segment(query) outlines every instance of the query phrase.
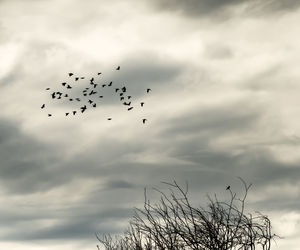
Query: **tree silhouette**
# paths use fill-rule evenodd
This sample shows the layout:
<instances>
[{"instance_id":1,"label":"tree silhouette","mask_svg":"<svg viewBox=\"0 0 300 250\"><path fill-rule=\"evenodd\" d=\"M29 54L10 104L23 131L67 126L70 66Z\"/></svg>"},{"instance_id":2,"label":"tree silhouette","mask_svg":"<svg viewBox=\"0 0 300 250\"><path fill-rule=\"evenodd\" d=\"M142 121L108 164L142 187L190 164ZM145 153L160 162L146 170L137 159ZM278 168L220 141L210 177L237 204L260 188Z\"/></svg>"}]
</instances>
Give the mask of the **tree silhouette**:
<instances>
[{"instance_id":1,"label":"tree silhouette","mask_svg":"<svg viewBox=\"0 0 300 250\"><path fill-rule=\"evenodd\" d=\"M251 250L258 249L267 250L271 249L271 242L278 236L271 233L271 223L268 217L258 212L254 215L245 213L246 198L251 185L247 185L244 180L240 178L244 186L245 191L241 198L238 198L236 193L227 188L230 195L228 201L220 201L215 194L214 197L208 196L208 205L206 209L199 207L193 207L190 202L188 196L188 186L184 189L178 185L176 181L169 183L164 182L169 188L170 193L167 194L157 189L154 189L161 195L158 203L152 204L147 197L146 188L144 205L142 209L135 208L133 219L129 222L129 226L123 235L114 236L108 235L95 235L105 250L123 250L127 249L140 250L169 250L185 249L198 250Z\"/></svg>"}]
</instances>

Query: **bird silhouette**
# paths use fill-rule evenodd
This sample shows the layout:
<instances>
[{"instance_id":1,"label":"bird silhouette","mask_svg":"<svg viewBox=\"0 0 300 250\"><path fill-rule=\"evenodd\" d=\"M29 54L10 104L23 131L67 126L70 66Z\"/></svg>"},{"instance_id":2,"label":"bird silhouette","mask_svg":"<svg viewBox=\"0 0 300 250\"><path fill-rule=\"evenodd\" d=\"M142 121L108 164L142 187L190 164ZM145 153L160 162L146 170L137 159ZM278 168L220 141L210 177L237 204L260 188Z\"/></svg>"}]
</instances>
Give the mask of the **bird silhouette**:
<instances>
[{"instance_id":1,"label":"bird silhouette","mask_svg":"<svg viewBox=\"0 0 300 250\"><path fill-rule=\"evenodd\" d=\"M108 118L107 120L112 120L112 118Z\"/></svg>"},{"instance_id":2,"label":"bird silhouette","mask_svg":"<svg viewBox=\"0 0 300 250\"><path fill-rule=\"evenodd\" d=\"M123 93L118 94L121 96L123 96Z\"/></svg>"},{"instance_id":3,"label":"bird silhouette","mask_svg":"<svg viewBox=\"0 0 300 250\"><path fill-rule=\"evenodd\" d=\"M66 114L65 112L65 116L68 116L69 115L68 111Z\"/></svg>"},{"instance_id":4,"label":"bird silhouette","mask_svg":"<svg viewBox=\"0 0 300 250\"><path fill-rule=\"evenodd\" d=\"M73 101L72 97L71 99L70 97L69 101Z\"/></svg>"},{"instance_id":5,"label":"bird silhouette","mask_svg":"<svg viewBox=\"0 0 300 250\"><path fill-rule=\"evenodd\" d=\"M99 96L99 98L103 98L103 96Z\"/></svg>"},{"instance_id":6,"label":"bird silhouette","mask_svg":"<svg viewBox=\"0 0 300 250\"><path fill-rule=\"evenodd\" d=\"M230 186L227 186L226 190L229 190L230 188Z\"/></svg>"},{"instance_id":7,"label":"bird silhouette","mask_svg":"<svg viewBox=\"0 0 300 250\"><path fill-rule=\"evenodd\" d=\"M147 94L148 93L151 91L152 91L149 87L147 90Z\"/></svg>"},{"instance_id":8,"label":"bird silhouette","mask_svg":"<svg viewBox=\"0 0 300 250\"><path fill-rule=\"evenodd\" d=\"M130 106L131 104L131 102L126 103L128 102L123 102L123 106L124 105Z\"/></svg>"},{"instance_id":9,"label":"bird silhouette","mask_svg":"<svg viewBox=\"0 0 300 250\"><path fill-rule=\"evenodd\" d=\"M77 112L78 111L76 111L71 112L73 113L74 116Z\"/></svg>"},{"instance_id":10,"label":"bird silhouette","mask_svg":"<svg viewBox=\"0 0 300 250\"><path fill-rule=\"evenodd\" d=\"M146 124L144 123L148 120L146 119L142 119L143 124Z\"/></svg>"},{"instance_id":11,"label":"bird silhouette","mask_svg":"<svg viewBox=\"0 0 300 250\"><path fill-rule=\"evenodd\" d=\"M45 106L45 105L44 103L41 107L42 110Z\"/></svg>"},{"instance_id":12,"label":"bird silhouette","mask_svg":"<svg viewBox=\"0 0 300 250\"><path fill-rule=\"evenodd\" d=\"M88 101L91 105L93 102L92 100L88 100Z\"/></svg>"},{"instance_id":13,"label":"bird silhouette","mask_svg":"<svg viewBox=\"0 0 300 250\"><path fill-rule=\"evenodd\" d=\"M75 81L78 81L79 79L79 77L75 77Z\"/></svg>"},{"instance_id":14,"label":"bird silhouette","mask_svg":"<svg viewBox=\"0 0 300 250\"><path fill-rule=\"evenodd\" d=\"M97 75L100 75L102 73L100 72L99 71Z\"/></svg>"},{"instance_id":15,"label":"bird silhouette","mask_svg":"<svg viewBox=\"0 0 300 250\"><path fill-rule=\"evenodd\" d=\"M52 115L53 114L48 114L48 117L51 117Z\"/></svg>"},{"instance_id":16,"label":"bird silhouette","mask_svg":"<svg viewBox=\"0 0 300 250\"><path fill-rule=\"evenodd\" d=\"M51 95L53 100L55 97L55 92L54 91Z\"/></svg>"},{"instance_id":17,"label":"bird silhouette","mask_svg":"<svg viewBox=\"0 0 300 250\"><path fill-rule=\"evenodd\" d=\"M120 66L119 65L116 69L116 70L120 70Z\"/></svg>"},{"instance_id":18,"label":"bird silhouette","mask_svg":"<svg viewBox=\"0 0 300 250\"><path fill-rule=\"evenodd\" d=\"M96 103L95 102L92 106L95 108L96 107Z\"/></svg>"},{"instance_id":19,"label":"bird silhouette","mask_svg":"<svg viewBox=\"0 0 300 250\"><path fill-rule=\"evenodd\" d=\"M82 113L87 109L86 105L84 105L84 106L80 108Z\"/></svg>"},{"instance_id":20,"label":"bird silhouette","mask_svg":"<svg viewBox=\"0 0 300 250\"><path fill-rule=\"evenodd\" d=\"M67 87L67 89L71 89L72 88L69 84Z\"/></svg>"},{"instance_id":21,"label":"bird silhouette","mask_svg":"<svg viewBox=\"0 0 300 250\"><path fill-rule=\"evenodd\" d=\"M140 103L142 108L144 106L144 102L143 102Z\"/></svg>"},{"instance_id":22,"label":"bird silhouette","mask_svg":"<svg viewBox=\"0 0 300 250\"><path fill-rule=\"evenodd\" d=\"M47 89L46 87L46 90L50 90L49 86Z\"/></svg>"},{"instance_id":23,"label":"bird silhouette","mask_svg":"<svg viewBox=\"0 0 300 250\"><path fill-rule=\"evenodd\" d=\"M68 94L65 94L65 97L68 97Z\"/></svg>"},{"instance_id":24,"label":"bird silhouette","mask_svg":"<svg viewBox=\"0 0 300 250\"><path fill-rule=\"evenodd\" d=\"M86 92L85 94L82 95L87 96Z\"/></svg>"},{"instance_id":25,"label":"bird silhouette","mask_svg":"<svg viewBox=\"0 0 300 250\"><path fill-rule=\"evenodd\" d=\"M67 74L69 75L69 77L73 76L75 74L72 73Z\"/></svg>"},{"instance_id":26,"label":"bird silhouette","mask_svg":"<svg viewBox=\"0 0 300 250\"><path fill-rule=\"evenodd\" d=\"M115 91L116 92L120 89L118 88L116 88Z\"/></svg>"},{"instance_id":27,"label":"bird silhouette","mask_svg":"<svg viewBox=\"0 0 300 250\"><path fill-rule=\"evenodd\" d=\"M134 107L130 107L129 109L128 107L128 111L132 110L133 108Z\"/></svg>"},{"instance_id":28,"label":"bird silhouette","mask_svg":"<svg viewBox=\"0 0 300 250\"><path fill-rule=\"evenodd\" d=\"M126 87L123 87L122 90L124 92L126 92Z\"/></svg>"},{"instance_id":29,"label":"bird silhouette","mask_svg":"<svg viewBox=\"0 0 300 250\"><path fill-rule=\"evenodd\" d=\"M76 98L77 101L81 101L80 98Z\"/></svg>"},{"instance_id":30,"label":"bird silhouette","mask_svg":"<svg viewBox=\"0 0 300 250\"><path fill-rule=\"evenodd\" d=\"M85 77L81 77L80 79L85 79Z\"/></svg>"},{"instance_id":31,"label":"bird silhouette","mask_svg":"<svg viewBox=\"0 0 300 250\"><path fill-rule=\"evenodd\" d=\"M121 97L120 98L121 101L125 99L124 98L123 96Z\"/></svg>"},{"instance_id":32,"label":"bird silhouette","mask_svg":"<svg viewBox=\"0 0 300 250\"><path fill-rule=\"evenodd\" d=\"M107 84L103 84L102 87L105 87L106 85Z\"/></svg>"},{"instance_id":33,"label":"bird silhouette","mask_svg":"<svg viewBox=\"0 0 300 250\"><path fill-rule=\"evenodd\" d=\"M89 94L90 95L96 94L97 92L92 90Z\"/></svg>"},{"instance_id":34,"label":"bird silhouette","mask_svg":"<svg viewBox=\"0 0 300 250\"><path fill-rule=\"evenodd\" d=\"M112 80L108 85L108 86L112 86Z\"/></svg>"},{"instance_id":35,"label":"bird silhouette","mask_svg":"<svg viewBox=\"0 0 300 250\"><path fill-rule=\"evenodd\" d=\"M97 88L95 87L99 84L94 84L94 88Z\"/></svg>"},{"instance_id":36,"label":"bird silhouette","mask_svg":"<svg viewBox=\"0 0 300 250\"><path fill-rule=\"evenodd\" d=\"M132 97L130 96L126 97L129 99Z\"/></svg>"},{"instance_id":37,"label":"bird silhouette","mask_svg":"<svg viewBox=\"0 0 300 250\"><path fill-rule=\"evenodd\" d=\"M63 81L62 86L65 86L66 84L66 82L64 82Z\"/></svg>"}]
</instances>

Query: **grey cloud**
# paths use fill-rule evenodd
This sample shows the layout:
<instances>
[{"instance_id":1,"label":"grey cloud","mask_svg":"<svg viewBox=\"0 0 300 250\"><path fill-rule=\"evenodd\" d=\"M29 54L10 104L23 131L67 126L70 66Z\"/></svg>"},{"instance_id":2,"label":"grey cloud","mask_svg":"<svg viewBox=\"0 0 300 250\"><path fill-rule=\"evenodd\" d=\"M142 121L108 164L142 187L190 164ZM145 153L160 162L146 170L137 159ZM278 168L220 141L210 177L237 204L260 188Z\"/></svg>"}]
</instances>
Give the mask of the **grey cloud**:
<instances>
[{"instance_id":1,"label":"grey cloud","mask_svg":"<svg viewBox=\"0 0 300 250\"><path fill-rule=\"evenodd\" d=\"M274 13L293 10L299 7L300 3L296 0L280 1L282 0L266 0L268 1L260 0L219 0L208 1L202 0L189 0L185 1L175 0L157 0L153 2L157 8L168 11L176 11L188 17L195 17L197 18L206 17L212 20L217 20L227 18L231 16L230 8L245 5L244 14L252 14L256 13L263 14Z\"/></svg>"}]
</instances>

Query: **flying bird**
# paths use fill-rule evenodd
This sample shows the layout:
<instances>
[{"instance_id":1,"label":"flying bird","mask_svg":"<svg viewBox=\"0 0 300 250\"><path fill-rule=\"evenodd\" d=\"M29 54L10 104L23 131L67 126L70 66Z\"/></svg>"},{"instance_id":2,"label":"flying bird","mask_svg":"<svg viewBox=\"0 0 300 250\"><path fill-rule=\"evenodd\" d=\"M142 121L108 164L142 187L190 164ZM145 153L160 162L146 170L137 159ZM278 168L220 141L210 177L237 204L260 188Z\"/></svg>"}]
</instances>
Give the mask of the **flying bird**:
<instances>
[{"instance_id":1,"label":"flying bird","mask_svg":"<svg viewBox=\"0 0 300 250\"><path fill-rule=\"evenodd\" d=\"M65 94L65 97L68 97L68 94Z\"/></svg>"},{"instance_id":2,"label":"flying bird","mask_svg":"<svg viewBox=\"0 0 300 250\"><path fill-rule=\"evenodd\" d=\"M69 77L73 76L75 74L72 73L67 74L69 75Z\"/></svg>"},{"instance_id":3,"label":"flying bird","mask_svg":"<svg viewBox=\"0 0 300 250\"><path fill-rule=\"evenodd\" d=\"M75 81L78 81L79 79L79 77L75 77Z\"/></svg>"},{"instance_id":4,"label":"flying bird","mask_svg":"<svg viewBox=\"0 0 300 250\"><path fill-rule=\"evenodd\" d=\"M51 117L52 115L53 114L48 114L48 117Z\"/></svg>"},{"instance_id":5,"label":"flying bird","mask_svg":"<svg viewBox=\"0 0 300 250\"><path fill-rule=\"evenodd\" d=\"M227 186L226 190L229 190L230 188L230 186Z\"/></svg>"},{"instance_id":6,"label":"flying bird","mask_svg":"<svg viewBox=\"0 0 300 250\"><path fill-rule=\"evenodd\" d=\"M89 94L90 95L96 94L97 92L92 90Z\"/></svg>"},{"instance_id":7,"label":"flying bird","mask_svg":"<svg viewBox=\"0 0 300 250\"><path fill-rule=\"evenodd\" d=\"M46 90L50 90L49 86L47 89L46 87Z\"/></svg>"},{"instance_id":8,"label":"flying bird","mask_svg":"<svg viewBox=\"0 0 300 250\"><path fill-rule=\"evenodd\" d=\"M52 99L56 98L55 97L55 92L53 92L51 96L52 96Z\"/></svg>"},{"instance_id":9,"label":"flying bird","mask_svg":"<svg viewBox=\"0 0 300 250\"><path fill-rule=\"evenodd\" d=\"M68 116L69 114L70 113L65 113L65 116Z\"/></svg>"},{"instance_id":10,"label":"flying bird","mask_svg":"<svg viewBox=\"0 0 300 250\"><path fill-rule=\"evenodd\" d=\"M94 84L94 88L97 88L95 87L99 84Z\"/></svg>"},{"instance_id":11,"label":"flying bird","mask_svg":"<svg viewBox=\"0 0 300 250\"><path fill-rule=\"evenodd\" d=\"M45 106L45 105L44 103L41 107L42 110Z\"/></svg>"},{"instance_id":12,"label":"flying bird","mask_svg":"<svg viewBox=\"0 0 300 250\"><path fill-rule=\"evenodd\" d=\"M132 97L130 96L126 97L129 99Z\"/></svg>"},{"instance_id":13,"label":"flying bird","mask_svg":"<svg viewBox=\"0 0 300 250\"><path fill-rule=\"evenodd\" d=\"M92 100L88 100L88 101L91 105L93 102Z\"/></svg>"},{"instance_id":14,"label":"flying bird","mask_svg":"<svg viewBox=\"0 0 300 250\"><path fill-rule=\"evenodd\" d=\"M93 105L94 109L96 107L96 103L94 103Z\"/></svg>"},{"instance_id":15,"label":"flying bird","mask_svg":"<svg viewBox=\"0 0 300 250\"><path fill-rule=\"evenodd\" d=\"M73 115L75 115L77 111L73 111Z\"/></svg>"},{"instance_id":16,"label":"flying bird","mask_svg":"<svg viewBox=\"0 0 300 250\"><path fill-rule=\"evenodd\" d=\"M134 107L130 107L129 109L128 107L128 111L132 110L133 108Z\"/></svg>"},{"instance_id":17,"label":"flying bird","mask_svg":"<svg viewBox=\"0 0 300 250\"><path fill-rule=\"evenodd\" d=\"M118 94L121 96L123 96L123 93Z\"/></svg>"},{"instance_id":18,"label":"flying bird","mask_svg":"<svg viewBox=\"0 0 300 250\"><path fill-rule=\"evenodd\" d=\"M84 106L80 108L82 113L87 109L86 105L84 105Z\"/></svg>"},{"instance_id":19,"label":"flying bird","mask_svg":"<svg viewBox=\"0 0 300 250\"><path fill-rule=\"evenodd\" d=\"M76 98L77 101L81 101L80 98Z\"/></svg>"},{"instance_id":20,"label":"flying bird","mask_svg":"<svg viewBox=\"0 0 300 250\"><path fill-rule=\"evenodd\" d=\"M124 92L126 92L126 87L123 87L122 90Z\"/></svg>"},{"instance_id":21,"label":"flying bird","mask_svg":"<svg viewBox=\"0 0 300 250\"><path fill-rule=\"evenodd\" d=\"M120 66L119 65L116 69L116 70L120 70Z\"/></svg>"},{"instance_id":22,"label":"flying bird","mask_svg":"<svg viewBox=\"0 0 300 250\"><path fill-rule=\"evenodd\" d=\"M99 96L99 98L103 98L103 96Z\"/></svg>"},{"instance_id":23,"label":"flying bird","mask_svg":"<svg viewBox=\"0 0 300 250\"><path fill-rule=\"evenodd\" d=\"M115 91L116 92L120 89L118 88L116 88Z\"/></svg>"},{"instance_id":24,"label":"flying bird","mask_svg":"<svg viewBox=\"0 0 300 250\"><path fill-rule=\"evenodd\" d=\"M112 120L112 118L108 118L107 120Z\"/></svg>"},{"instance_id":25,"label":"flying bird","mask_svg":"<svg viewBox=\"0 0 300 250\"><path fill-rule=\"evenodd\" d=\"M107 84L103 84L102 87L105 87L106 85Z\"/></svg>"},{"instance_id":26,"label":"flying bird","mask_svg":"<svg viewBox=\"0 0 300 250\"><path fill-rule=\"evenodd\" d=\"M72 97L71 99L70 97L69 101L73 101Z\"/></svg>"},{"instance_id":27,"label":"flying bird","mask_svg":"<svg viewBox=\"0 0 300 250\"><path fill-rule=\"evenodd\" d=\"M144 123L148 120L146 119L142 119L143 124L146 124Z\"/></svg>"},{"instance_id":28,"label":"flying bird","mask_svg":"<svg viewBox=\"0 0 300 250\"><path fill-rule=\"evenodd\" d=\"M131 102L126 103L128 102L123 102L123 106L124 105L130 106L131 104Z\"/></svg>"},{"instance_id":29,"label":"flying bird","mask_svg":"<svg viewBox=\"0 0 300 250\"><path fill-rule=\"evenodd\" d=\"M64 82L63 81L62 86L65 86L66 84L66 82Z\"/></svg>"},{"instance_id":30,"label":"flying bird","mask_svg":"<svg viewBox=\"0 0 300 250\"><path fill-rule=\"evenodd\" d=\"M120 99L121 101L125 99L124 98L123 95Z\"/></svg>"},{"instance_id":31,"label":"flying bird","mask_svg":"<svg viewBox=\"0 0 300 250\"><path fill-rule=\"evenodd\" d=\"M108 85L108 86L112 86L112 80Z\"/></svg>"},{"instance_id":32,"label":"flying bird","mask_svg":"<svg viewBox=\"0 0 300 250\"><path fill-rule=\"evenodd\" d=\"M71 89L72 88L69 84L67 87L67 89Z\"/></svg>"},{"instance_id":33,"label":"flying bird","mask_svg":"<svg viewBox=\"0 0 300 250\"><path fill-rule=\"evenodd\" d=\"M151 91L152 91L149 87L147 90L147 94L148 93Z\"/></svg>"},{"instance_id":34,"label":"flying bird","mask_svg":"<svg viewBox=\"0 0 300 250\"><path fill-rule=\"evenodd\" d=\"M97 75L100 75L102 73L100 72L99 71Z\"/></svg>"},{"instance_id":35,"label":"flying bird","mask_svg":"<svg viewBox=\"0 0 300 250\"><path fill-rule=\"evenodd\" d=\"M81 79L85 79L85 77L81 77Z\"/></svg>"},{"instance_id":36,"label":"flying bird","mask_svg":"<svg viewBox=\"0 0 300 250\"><path fill-rule=\"evenodd\" d=\"M142 108L144 106L144 102L143 102L140 103Z\"/></svg>"}]
</instances>

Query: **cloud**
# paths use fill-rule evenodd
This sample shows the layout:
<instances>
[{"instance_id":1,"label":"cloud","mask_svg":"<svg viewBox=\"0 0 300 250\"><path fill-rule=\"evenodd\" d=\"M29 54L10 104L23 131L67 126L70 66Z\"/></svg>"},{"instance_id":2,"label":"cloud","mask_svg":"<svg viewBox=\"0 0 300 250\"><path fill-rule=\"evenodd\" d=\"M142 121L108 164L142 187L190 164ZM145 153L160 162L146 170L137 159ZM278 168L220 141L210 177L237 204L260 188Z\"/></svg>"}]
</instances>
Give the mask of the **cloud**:
<instances>
[{"instance_id":1,"label":"cloud","mask_svg":"<svg viewBox=\"0 0 300 250\"><path fill-rule=\"evenodd\" d=\"M214 0L210 1L202 0L189 0L185 1L175 0L155 0L154 3L158 9L169 11L175 11L180 13L188 17L199 18L206 17L212 20L217 20L230 17L230 16L234 15L231 10L236 7L241 7L244 14L249 13L254 13L267 14L280 12L287 11L291 11L298 8L300 5L299 1L295 0L282 1L280 0L254 0L256 1L248 0Z\"/></svg>"}]
</instances>

